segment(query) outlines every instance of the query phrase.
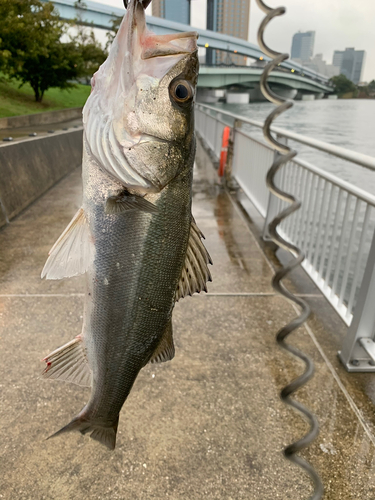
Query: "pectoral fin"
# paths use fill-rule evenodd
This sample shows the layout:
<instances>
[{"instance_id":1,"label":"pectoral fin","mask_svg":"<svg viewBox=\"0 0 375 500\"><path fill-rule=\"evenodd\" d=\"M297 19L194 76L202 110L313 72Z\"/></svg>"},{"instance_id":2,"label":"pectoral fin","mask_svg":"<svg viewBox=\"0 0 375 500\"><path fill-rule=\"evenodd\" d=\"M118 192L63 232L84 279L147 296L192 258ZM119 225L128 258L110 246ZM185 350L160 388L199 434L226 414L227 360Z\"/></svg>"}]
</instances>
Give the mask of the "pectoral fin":
<instances>
[{"instance_id":1,"label":"pectoral fin","mask_svg":"<svg viewBox=\"0 0 375 500\"><path fill-rule=\"evenodd\" d=\"M107 199L106 203L105 212L108 214L118 214L125 213L131 210L139 210L148 213L155 213L158 211L156 206L141 196L132 194L125 190L117 196L112 196Z\"/></svg>"},{"instance_id":2,"label":"pectoral fin","mask_svg":"<svg viewBox=\"0 0 375 500\"><path fill-rule=\"evenodd\" d=\"M81 207L70 223L49 252L49 256L43 269L41 274L41 278L55 280L74 276L85 273L93 260L94 250L94 246L84 211Z\"/></svg>"},{"instance_id":3,"label":"pectoral fin","mask_svg":"<svg viewBox=\"0 0 375 500\"><path fill-rule=\"evenodd\" d=\"M185 262L183 267L181 276L176 293L176 301L183 297L197 293L203 290L207 292L206 283L213 280L208 268L208 264L212 264L212 260L201 239L204 238L202 233L197 226L194 219L191 224L189 240L186 255Z\"/></svg>"}]
</instances>

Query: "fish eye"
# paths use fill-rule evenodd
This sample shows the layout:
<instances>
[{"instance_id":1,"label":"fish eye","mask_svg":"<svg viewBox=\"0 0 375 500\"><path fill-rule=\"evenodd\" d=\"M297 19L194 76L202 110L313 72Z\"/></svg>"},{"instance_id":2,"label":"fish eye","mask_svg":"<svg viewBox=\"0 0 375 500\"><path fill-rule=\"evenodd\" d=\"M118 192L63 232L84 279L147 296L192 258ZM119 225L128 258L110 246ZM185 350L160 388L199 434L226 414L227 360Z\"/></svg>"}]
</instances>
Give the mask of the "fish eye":
<instances>
[{"instance_id":1,"label":"fish eye","mask_svg":"<svg viewBox=\"0 0 375 500\"><path fill-rule=\"evenodd\" d=\"M193 98L193 90L190 83L184 80L178 80L171 83L170 89L170 94L174 101L178 103L185 103L189 101Z\"/></svg>"}]
</instances>

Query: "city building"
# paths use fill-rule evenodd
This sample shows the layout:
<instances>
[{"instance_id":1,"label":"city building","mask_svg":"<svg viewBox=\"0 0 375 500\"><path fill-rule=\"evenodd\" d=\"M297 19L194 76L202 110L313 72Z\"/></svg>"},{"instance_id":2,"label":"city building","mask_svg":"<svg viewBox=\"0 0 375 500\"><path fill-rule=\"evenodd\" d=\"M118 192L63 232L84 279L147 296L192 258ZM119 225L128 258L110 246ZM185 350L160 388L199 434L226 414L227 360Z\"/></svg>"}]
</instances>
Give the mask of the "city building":
<instances>
[{"instance_id":1,"label":"city building","mask_svg":"<svg viewBox=\"0 0 375 500\"><path fill-rule=\"evenodd\" d=\"M339 73L344 75L354 83L357 84L361 81L362 70L364 65L365 55L365 51L361 50L356 50L353 48L346 48L345 51L335 51L333 58L333 65L339 68Z\"/></svg>"},{"instance_id":2,"label":"city building","mask_svg":"<svg viewBox=\"0 0 375 500\"><path fill-rule=\"evenodd\" d=\"M323 59L323 54L317 54L309 61L305 61L303 66L317 72L318 73L327 77L330 78L339 74L339 68L336 66L327 64Z\"/></svg>"},{"instance_id":3,"label":"city building","mask_svg":"<svg viewBox=\"0 0 375 500\"><path fill-rule=\"evenodd\" d=\"M178 22L186 24L190 24L190 0L153 0L152 5L152 15L158 17L164 18L169 20Z\"/></svg>"},{"instance_id":4,"label":"city building","mask_svg":"<svg viewBox=\"0 0 375 500\"><path fill-rule=\"evenodd\" d=\"M333 56L333 60L332 65L338 68L339 71L340 69L343 57L343 51L335 51Z\"/></svg>"},{"instance_id":5,"label":"city building","mask_svg":"<svg viewBox=\"0 0 375 500\"><path fill-rule=\"evenodd\" d=\"M315 31L309 31L307 32L299 32L294 35L292 40L291 55L291 59L296 60L302 63L306 61L309 61L313 54L315 35Z\"/></svg>"},{"instance_id":6,"label":"city building","mask_svg":"<svg viewBox=\"0 0 375 500\"><path fill-rule=\"evenodd\" d=\"M207 0L207 29L239 38L248 40L248 32L250 9L250 0ZM206 60L207 64L235 64L246 65L246 57L219 51L215 51L207 49Z\"/></svg>"}]
</instances>

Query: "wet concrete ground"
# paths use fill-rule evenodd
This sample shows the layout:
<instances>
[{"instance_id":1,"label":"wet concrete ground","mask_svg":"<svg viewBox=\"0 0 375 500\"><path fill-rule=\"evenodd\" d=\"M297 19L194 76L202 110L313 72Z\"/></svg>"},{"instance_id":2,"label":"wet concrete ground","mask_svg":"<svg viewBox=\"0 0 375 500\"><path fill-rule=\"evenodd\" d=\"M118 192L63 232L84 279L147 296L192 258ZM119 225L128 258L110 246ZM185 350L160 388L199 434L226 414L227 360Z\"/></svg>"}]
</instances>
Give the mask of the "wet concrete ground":
<instances>
[{"instance_id":1,"label":"wet concrete ground","mask_svg":"<svg viewBox=\"0 0 375 500\"><path fill-rule=\"evenodd\" d=\"M261 249L256 216L248 221L228 193L216 188L212 171L205 168L204 153L201 149L194 190L193 212L214 262L209 294L185 298L177 304L174 314L176 357L172 362L144 367L121 413L116 451L110 452L92 440L74 432L46 442L46 437L70 421L88 399L89 391L73 385L39 379L43 356L80 333L83 307L82 280L78 278L62 281L40 281L40 273L49 250L80 205L80 171L75 171L47 193L0 232L0 398L0 499L108 499L239 500L308 499L311 492L309 480L303 473L283 459L281 449L306 431L305 422L280 402L278 394L282 387L301 371L301 365L279 349L274 340L276 331L295 315L293 307L274 294L270 282L276 260L269 251ZM308 325L293 335L293 343L312 357L316 364L316 377L299 394L299 399L315 411L321 423L321 434L305 455L320 472L326 487L325 499L366 500L375 498L374 452L375 448L373 402L375 395L375 376L363 374L347 374L336 359L336 353L346 329L325 300L303 276L296 274L289 285L305 294L315 311Z\"/></svg>"}]
</instances>

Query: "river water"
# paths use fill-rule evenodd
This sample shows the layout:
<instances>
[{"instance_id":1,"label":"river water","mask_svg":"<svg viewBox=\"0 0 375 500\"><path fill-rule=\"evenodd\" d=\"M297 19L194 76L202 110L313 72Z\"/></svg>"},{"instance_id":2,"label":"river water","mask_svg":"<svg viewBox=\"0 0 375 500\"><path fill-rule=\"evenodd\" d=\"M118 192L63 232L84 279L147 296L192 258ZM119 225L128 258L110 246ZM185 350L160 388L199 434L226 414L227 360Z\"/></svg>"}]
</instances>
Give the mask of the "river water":
<instances>
[{"instance_id":1,"label":"river water","mask_svg":"<svg viewBox=\"0 0 375 500\"><path fill-rule=\"evenodd\" d=\"M276 119L273 125L355 151L375 157L375 100L358 99L346 100L329 100L325 99L313 101L295 101L293 107ZM298 157L306 160L375 195L375 172L334 157L297 143L291 141L290 145L298 151ZM214 106L223 109L263 122L266 117L275 106L269 103L231 104L223 104L219 103ZM262 131L251 126L249 129L254 136L261 137Z\"/></svg>"}]
</instances>

